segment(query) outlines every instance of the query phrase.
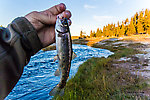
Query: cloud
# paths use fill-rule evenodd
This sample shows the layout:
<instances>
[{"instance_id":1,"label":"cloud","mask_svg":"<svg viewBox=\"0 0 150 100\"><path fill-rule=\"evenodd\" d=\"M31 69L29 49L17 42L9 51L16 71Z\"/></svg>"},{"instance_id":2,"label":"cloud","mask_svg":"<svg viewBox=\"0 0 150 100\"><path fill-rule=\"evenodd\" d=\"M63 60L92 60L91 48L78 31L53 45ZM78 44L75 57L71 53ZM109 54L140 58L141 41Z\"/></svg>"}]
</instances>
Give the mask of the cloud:
<instances>
[{"instance_id":1,"label":"cloud","mask_svg":"<svg viewBox=\"0 0 150 100\"><path fill-rule=\"evenodd\" d=\"M96 21L102 22L112 20L118 18L114 16L99 16L95 15L94 14L93 19Z\"/></svg>"},{"instance_id":2,"label":"cloud","mask_svg":"<svg viewBox=\"0 0 150 100\"><path fill-rule=\"evenodd\" d=\"M84 7L86 9L93 9L97 7L95 6L89 5L85 4Z\"/></svg>"},{"instance_id":3,"label":"cloud","mask_svg":"<svg viewBox=\"0 0 150 100\"><path fill-rule=\"evenodd\" d=\"M117 4L121 4L125 1L123 0L115 0L115 2L119 3Z\"/></svg>"},{"instance_id":4,"label":"cloud","mask_svg":"<svg viewBox=\"0 0 150 100\"><path fill-rule=\"evenodd\" d=\"M95 21L101 23L101 25L104 25L102 26L113 23L117 23L119 20L119 22L122 21L122 18L114 16L100 16L94 15L93 18Z\"/></svg>"}]
</instances>

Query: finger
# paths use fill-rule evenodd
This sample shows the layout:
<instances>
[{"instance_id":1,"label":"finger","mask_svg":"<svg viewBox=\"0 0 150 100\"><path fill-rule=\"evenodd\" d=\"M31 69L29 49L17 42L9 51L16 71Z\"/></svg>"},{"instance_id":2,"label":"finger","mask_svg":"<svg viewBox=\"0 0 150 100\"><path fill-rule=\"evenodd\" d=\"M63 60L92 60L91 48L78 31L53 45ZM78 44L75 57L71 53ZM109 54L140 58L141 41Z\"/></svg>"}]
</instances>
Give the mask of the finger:
<instances>
[{"instance_id":1,"label":"finger","mask_svg":"<svg viewBox=\"0 0 150 100\"><path fill-rule=\"evenodd\" d=\"M37 20L44 24L49 24L47 25L54 24L56 23L56 18L58 18L54 15L47 15L39 12L39 13L36 14L36 16Z\"/></svg>"},{"instance_id":2,"label":"finger","mask_svg":"<svg viewBox=\"0 0 150 100\"><path fill-rule=\"evenodd\" d=\"M64 18L64 17L68 19L72 16L70 11L67 10L62 13L60 14L59 15L60 18Z\"/></svg>"},{"instance_id":3,"label":"finger","mask_svg":"<svg viewBox=\"0 0 150 100\"><path fill-rule=\"evenodd\" d=\"M63 17L64 17L68 19L72 16L71 12L67 10L62 13Z\"/></svg>"},{"instance_id":4,"label":"finger","mask_svg":"<svg viewBox=\"0 0 150 100\"><path fill-rule=\"evenodd\" d=\"M63 10L64 12L66 8L65 4L61 3L52 7L45 11L48 11L52 13L53 15L57 15L63 12Z\"/></svg>"}]
</instances>

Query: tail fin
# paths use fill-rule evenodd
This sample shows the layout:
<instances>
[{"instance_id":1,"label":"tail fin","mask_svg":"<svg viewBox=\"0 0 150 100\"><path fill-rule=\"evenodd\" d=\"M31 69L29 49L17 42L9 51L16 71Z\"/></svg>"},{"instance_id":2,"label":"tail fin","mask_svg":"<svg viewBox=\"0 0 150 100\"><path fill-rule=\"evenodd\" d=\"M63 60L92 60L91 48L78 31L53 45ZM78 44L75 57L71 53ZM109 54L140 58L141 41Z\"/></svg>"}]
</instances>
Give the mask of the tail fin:
<instances>
[{"instance_id":1,"label":"tail fin","mask_svg":"<svg viewBox=\"0 0 150 100\"><path fill-rule=\"evenodd\" d=\"M64 89L61 89L57 86L55 87L50 91L49 95L52 96L58 95L63 96L64 94Z\"/></svg>"}]
</instances>

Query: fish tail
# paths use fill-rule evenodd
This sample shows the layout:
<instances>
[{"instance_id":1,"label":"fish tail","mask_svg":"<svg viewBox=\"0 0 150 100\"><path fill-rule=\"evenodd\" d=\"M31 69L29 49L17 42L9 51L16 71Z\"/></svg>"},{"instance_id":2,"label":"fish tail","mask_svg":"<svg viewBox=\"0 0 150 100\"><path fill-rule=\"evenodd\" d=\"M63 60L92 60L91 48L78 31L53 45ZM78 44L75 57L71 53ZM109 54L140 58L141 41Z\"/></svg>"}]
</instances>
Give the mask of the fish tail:
<instances>
[{"instance_id":1,"label":"fish tail","mask_svg":"<svg viewBox=\"0 0 150 100\"><path fill-rule=\"evenodd\" d=\"M62 91L59 92L60 97L61 96L65 95L64 94L64 88L60 90Z\"/></svg>"},{"instance_id":2,"label":"fish tail","mask_svg":"<svg viewBox=\"0 0 150 100\"><path fill-rule=\"evenodd\" d=\"M50 91L49 95L52 96L58 95L63 96L64 94L64 89L61 89L57 86L55 87Z\"/></svg>"}]
</instances>

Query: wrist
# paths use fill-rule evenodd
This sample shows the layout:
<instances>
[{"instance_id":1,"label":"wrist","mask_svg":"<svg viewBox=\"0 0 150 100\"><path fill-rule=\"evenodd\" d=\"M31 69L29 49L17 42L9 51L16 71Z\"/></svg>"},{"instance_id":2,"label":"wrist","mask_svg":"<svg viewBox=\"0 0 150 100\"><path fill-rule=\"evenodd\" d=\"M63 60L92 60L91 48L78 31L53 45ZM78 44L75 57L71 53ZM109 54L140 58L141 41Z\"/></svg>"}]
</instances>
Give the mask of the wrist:
<instances>
[{"instance_id":1,"label":"wrist","mask_svg":"<svg viewBox=\"0 0 150 100\"><path fill-rule=\"evenodd\" d=\"M37 32L31 23L24 17L19 17L14 20L13 21L11 24L11 25L17 32L21 37L21 40L23 47L25 50L30 52L30 56L34 54L39 51L42 47L42 44L37 34Z\"/></svg>"}]
</instances>

